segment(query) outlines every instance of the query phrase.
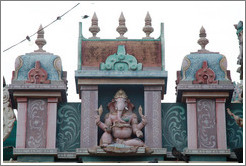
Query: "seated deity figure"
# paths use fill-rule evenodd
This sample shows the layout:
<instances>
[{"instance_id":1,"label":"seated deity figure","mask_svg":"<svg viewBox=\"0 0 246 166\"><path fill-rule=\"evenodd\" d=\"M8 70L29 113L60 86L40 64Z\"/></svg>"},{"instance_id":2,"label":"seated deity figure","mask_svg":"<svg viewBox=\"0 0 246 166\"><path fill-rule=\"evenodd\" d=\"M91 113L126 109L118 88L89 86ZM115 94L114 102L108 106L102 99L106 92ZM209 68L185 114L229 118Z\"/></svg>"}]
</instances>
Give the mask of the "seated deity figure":
<instances>
[{"instance_id":1,"label":"seated deity figure","mask_svg":"<svg viewBox=\"0 0 246 166\"><path fill-rule=\"evenodd\" d=\"M113 152L115 151L108 150L112 147L111 149L120 149L135 148L135 151L139 147L145 147L145 153L150 153L153 151L148 147L147 147L143 141L139 138L143 138L143 132L140 130L147 124L146 117L142 113L142 107L140 106L138 110L142 120L139 124L137 116L133 111L135 106L131 103L126 94L123 90L119 90L115 95L111 102L108 105L109 112L104 117L105 121L104 123L100 121L100 117L103 111L101 105L98 110L99 113L96 117L96 123L104 132L101 137L100 142L100 147L104 149L105 151L109 151ZM132 135L136 135L137 138L132 138Z\"/></svg>"}]
</instances>

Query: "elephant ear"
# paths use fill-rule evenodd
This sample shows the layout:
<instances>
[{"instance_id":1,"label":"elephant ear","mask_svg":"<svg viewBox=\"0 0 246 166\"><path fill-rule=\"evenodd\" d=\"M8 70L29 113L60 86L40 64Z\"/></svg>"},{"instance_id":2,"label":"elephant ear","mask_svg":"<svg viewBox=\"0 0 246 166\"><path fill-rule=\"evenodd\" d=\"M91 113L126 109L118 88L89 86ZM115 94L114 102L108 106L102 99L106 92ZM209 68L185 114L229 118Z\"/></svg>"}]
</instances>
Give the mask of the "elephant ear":
<instances>
[{"instance_id":1,"label":"elephant ear","mask_svg":"<svg viewBox=\"0 0 246 166\"><path fill-rule=\"evenodd\" d=\"M133 111L135 107L134 104L131 103L130 99L127 100L128 106L129 107L133 108L132 109Z\"/></svg>"},{"instance_id":2,"label":"elephant ear","mask_svg":"<svg viewBox=\"0 0 246 166\"><path fill-rule=\"evenodd\" d=\"M114 107L115 99L111 99L113 100L109 103L108 104L107 106L109 111L110 111L111 114L114 110L115 111ZM113 111L112 108L110 110L110 106L111 107L113 107Z\"/></svg>"}]
</instances>

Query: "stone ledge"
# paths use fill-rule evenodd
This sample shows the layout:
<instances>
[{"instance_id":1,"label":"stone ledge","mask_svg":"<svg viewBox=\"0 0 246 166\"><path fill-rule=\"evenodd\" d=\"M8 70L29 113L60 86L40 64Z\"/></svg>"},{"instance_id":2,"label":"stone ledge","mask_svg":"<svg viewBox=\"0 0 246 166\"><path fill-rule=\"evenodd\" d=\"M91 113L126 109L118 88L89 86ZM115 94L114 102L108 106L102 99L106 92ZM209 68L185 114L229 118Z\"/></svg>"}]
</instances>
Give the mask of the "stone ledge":
<instances>
[{"instance_id":1,"label":"stone ledge","mask_svg":"<svg viewBox=\"0 0 246 166\"><path fill-rule=\"evenodd\" d=\"M101 148L100 147L96 149L96 153L95 154L91 154L89 153L87 148L77 148L76 151L76 155L79 156L87 156L91 155L110 156L122 156L120 155L129 156L137 156L141 155L142 156L146 156L157 155L166 156L167 152L167 149L165 148L151 148L154 152L150 154L146 154L145 152L145 148L143 147L139 147L136 153L108 153L106 152Z\"/></svg>"},{"instance_id":2,"label":"stone ledge","mask_svg":"<svg viewBox=\"0 0 246 166\"><path fill-rule=\"evenodd\" d=\"M37 148L14 148L13 150L13 154L16 155L57 155L57 149L53 149Z\"/></svg>"},{"instance_id":3,"label":"stone ledge","mask_svg":"<svg viewBox=\"0 0 246 166\"><path fill-rule=\"evenodd\" d=\"M229 156L231 153L230 149L187 149L185 150L184 151L184 155L209 155L217 156L224 155Z\"/></svg>"},{"instance_id":4,"label":"stone ledge","mask_svg":"<svg viewBox=\"0 0 246 166\"><path fill-rule=\"evenodd\" d=\"M76 159L76 152L58 152L57 154L57 158L60 159Z\"/></svg>"}]
</instances>

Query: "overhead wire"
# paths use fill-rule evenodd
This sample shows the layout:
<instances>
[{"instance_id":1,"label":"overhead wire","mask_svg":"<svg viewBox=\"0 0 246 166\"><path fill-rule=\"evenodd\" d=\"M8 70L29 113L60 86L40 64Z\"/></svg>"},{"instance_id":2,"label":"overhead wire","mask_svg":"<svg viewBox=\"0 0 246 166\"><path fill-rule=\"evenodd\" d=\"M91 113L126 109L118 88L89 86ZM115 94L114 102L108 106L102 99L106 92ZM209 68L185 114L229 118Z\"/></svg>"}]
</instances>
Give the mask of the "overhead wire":
<instances>
[{"instance_id":1,"label":"overhead wire","mask_svg":"<svg viewBox=\"0 0 246 166\"><path fill-rule=\"evenodd\" d=\"M3 51L4 52L11 49L12 48L18 45L27 40L30 41L30 38L41 31L48 27L54 23L58 20L62 20L60 19L64 16L80 4L79 2L78 4L77 4L70 9L60 16L59 16L53 21L47 25L40 29L30 36L26 36L26 38L15 44L8 48Z\"/></svg>"}]
</instances>

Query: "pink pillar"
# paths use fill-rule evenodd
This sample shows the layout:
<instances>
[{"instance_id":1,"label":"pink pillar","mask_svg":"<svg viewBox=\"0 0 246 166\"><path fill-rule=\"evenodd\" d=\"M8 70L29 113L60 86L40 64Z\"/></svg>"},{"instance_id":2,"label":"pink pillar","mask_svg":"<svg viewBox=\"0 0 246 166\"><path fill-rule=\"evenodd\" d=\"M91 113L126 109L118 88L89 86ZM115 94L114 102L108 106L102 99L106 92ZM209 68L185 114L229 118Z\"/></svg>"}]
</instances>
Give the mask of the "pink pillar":
<instances>
[{"instance_id":1,"label":"pink pillar","mask_svg":"<svg viewBox=\"0 0 246 166\"><path fill-rule=\"evenodd\" d=\"M162 136L161 117L161 93L162 87L160 86L145 86L144 89L144 113L147 118L147 124L145 127L145 144L150 147L153 148L162 148Z\"/></svg>"},{"instance_id":2,"label":"pink pillar","mask_svg":"<svg viewBox=\"0 0 246 166\"><path fill-rule=\"evenodd\" d=\"M16 141L16 148L25 148L26 134L26 128L27 112L27 98L25 97L21 98L17 98L17 102L18 118L17 128Z\"/></svg>"},{"instance_id":3,"label":"pink pillar","mask_svg":"<svg viewBox=\"0 0 246 166\"><path fill-rule=\"evenodd\" d=\"M187 107L187 122L188 138L188 149L197 149L197 116L196 103L196 99L194 98L188 98L186 99Z\"/></svg>"},{"instance_id":4,"label":"pink pillar","mask_svg":"<svg viewBox=\"0 0 246 166\"><path fill-rule=\"evenodd\" d=\"M80 146L82 148L89 148L97 146L98 128L96 125L95 121L95 117L97 113L96 111L98 108L98 86L82 86L80 90L81 90L81 127Z\"/></svg>"},{"instance_id":5,"label":"pink pillar","mask_svg":"<svg viewBox=\"0 0 246 166\"><path fill-rule=\"evenodd\" d=\"M48 98L48 102L47 115L47 130L46 135L47 133L46 140L46 148L55 149L56 145L56 128L57 112L57 107L58 99L56 98Z\"/></svg>"},{"instance_id":6,"label":"pink pillar","mask_svg":"<svg viewBox=\"0 0 246 166\"><path fill-rule=\"evenodd\" d=\"M226 99L224 98L217 98L216 101L216 113L217 129L217 143L218 149L227 149L226 131L226 126L225 109L225 103Z\"/></svg>"}]
</instances>

